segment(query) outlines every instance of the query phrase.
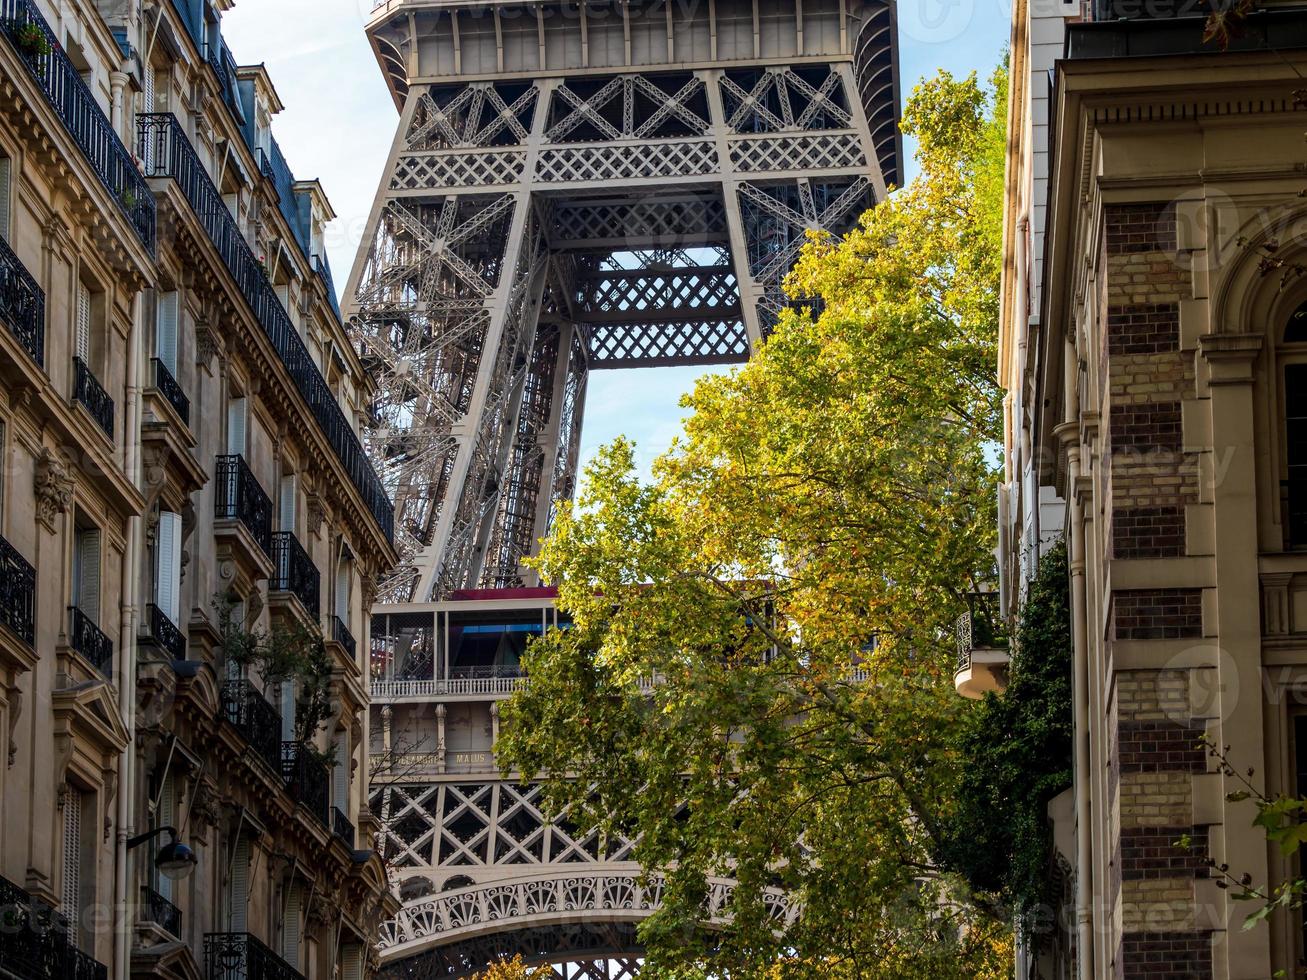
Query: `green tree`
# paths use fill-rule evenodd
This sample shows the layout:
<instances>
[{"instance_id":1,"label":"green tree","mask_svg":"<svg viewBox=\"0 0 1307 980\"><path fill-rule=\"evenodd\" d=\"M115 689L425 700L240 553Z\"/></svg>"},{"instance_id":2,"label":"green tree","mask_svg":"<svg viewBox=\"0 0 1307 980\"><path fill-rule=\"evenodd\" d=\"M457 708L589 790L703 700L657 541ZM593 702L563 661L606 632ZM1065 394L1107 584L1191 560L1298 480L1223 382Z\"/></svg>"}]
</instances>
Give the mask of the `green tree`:
<instances>
[{"instance_id":1,"label":"green tree","mask_svg":"<svg viewBox=\"0 0 1307 980\"><path fill-rule=\"evenodd\" d=\"M952 627L966 593L991 566L995 527L993 445L1000 435L1000 397L994 380L1006 86L942 74L915 89L904 114L903 130L918 140L920 177L866 215L842 241L813 236L786 285L794 298L821 300L820 312L789 310L749 364L730 374L703 379L689 397L684 437L655 464L652 484L640 482L627 441L607 446L591 465L575 508L563 507L537 562L574 622L534 643L525 658L532 684L507 704L500 758L506 769L541 777L555 810L571 804L570 819L639 838L638 859L667 873L663 909L641 927L652 970L675 976L811 976L818 961L823 976L974 978L1003 968L1002 931L972 905L959 902L939 861L957 777L953 732L968 706L952 692ZM735 878L730 928L703 932L700 925L712 875ZM797 902L798 918L782 928L768 902L779 893Z\"/></svg>"},{"instance_id":2,"label":"green tree","mask_svg":"<svg viewBox=\"0 0 1307 980\"><path fill-rule=\"evenodd\" d=\"M989 695L959 728L958 755L967 761L962 771L946 854L948 864L961 872L972 887L984 894L996 896L1017 914L1027 915L1032 929L1046 928L1047 921L1038 921L1059 899L1051 890L1052 841L1047 812L1048 801L1072 785L1072 652L1066 547L1060 542L1041 558L1038 573L1026 596L1016 633L1008 687L1001 697Z\"/></svg>"}]
</instances>

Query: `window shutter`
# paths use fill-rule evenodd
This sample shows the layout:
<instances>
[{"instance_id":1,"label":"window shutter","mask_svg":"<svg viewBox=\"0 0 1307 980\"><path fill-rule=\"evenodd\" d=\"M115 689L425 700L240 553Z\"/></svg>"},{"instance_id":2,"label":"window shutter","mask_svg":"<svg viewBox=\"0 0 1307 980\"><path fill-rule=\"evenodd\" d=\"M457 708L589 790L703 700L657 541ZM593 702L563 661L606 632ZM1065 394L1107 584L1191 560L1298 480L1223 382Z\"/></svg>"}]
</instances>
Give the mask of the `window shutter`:
<instances>
[{"instance_id":1,"label":"window shutter","mask_svg":"<svg viewBox=\"0 0 1307 980\"><path fill-rule=\"evenodd\" d=\"M228 454L242 454L246 453L246 444L247 400L242 397L232 397L228 403Z\"/></svg>"},{"instance_id":2,"label":"window shutter","mask_svg":"<svg viewBox=\"0 0 1307 980\"><path fill-rule=\"evenodd\" d=\"M283 931L283 944L282 956L293 968L300 969L300 920L302 901L302 890L299 883L295 882L289 886L286 903Z\"/></svg>"},{"instance_id":3,"label":"window shutter","mask_svg":"<svg viewBox=\"0 0 1307 980\"><path fill-rule=\"evenodd\" d=\"M72 924L68 935L74 944L78 944L81 897L81 834L83 795L80 791L69 787L64 803L63 882L61 909Z\"/></svg>"},{"instance_id":4,"label":"window shutter","mask_svg":"<svg viewBox=\"0 0 1307 980\"><path fill-rule=\"evenodd\" d=\"M178 293L173 291L158 293L156 316L156 355L174 378L177 373L178 313Z\"/></svg>"},{"instance_id":5,"label":"window shutter","mask_svg":"<svg viewBox=\"0 0 1307 980\"><path fill-rule=\"evenodd\" d=\"M84 283L78 281L76 295L75 324L75 355L89 365L90 361L91 331L91 296L89 287Z\"/></svg>"},{"instance_id":6,"label":"window shutter","mask_svg":"<svg viewBox=\"0 0 1307 980\"><path fill-rule=\"evenodd\" d=\"M363 947L357 944L352 944L344 947L342 958L342 980L363 980Z\"/></svg>"},{"instance_id":7,"label":"window shutter","mask_svg":"<svg viewBox=\"0 0 1307 980\"><path fill-rule=\"evenodd\" d=\"M155 604L176 626L180 621L181 515L163 510L159 516L156 549Z\"/></svg>"},{"instance_id":8,"label":"window shutter","mask_svg":"<svg viewBox=\"0 0 1307 980\"><path fill-rule=\"evenodd\" d=\"M9 242L12 238L12 233L10 228L12 191L11 186L12 165L9 158L0 156L0 237Z\"/></svg>"},{"instance_id":9,"label":"window shutter","mask_svg":"<svg viewBox=\"0 0 1307 980\"><path fill-rule=\"evenodd\" d=\"M296 527L296 481L294 475L282 476L280 488L280 530L294 532Z\"/></svg>"},{"instance_id":10,"label":"window shutter","mask_svg":"<svg viewBox=\"0 0 1307 980\"><path fill-rule=\"evenodd\" d=\"M229 931L240 933L248 932L249 868L250 862L250 845L248 840L242 837L234 845L235 852L232 860L231 879L228 890L229 900Z\"/></svg>"},{"instance_id":11,"label":"window shutter","mask_svg":"<svg viewBox=\"0 0 1307 980\"><path fill-rule=\"evenodd\" d=\"M85 529L78 532L76 542L78 553L78 577L75 604L93 623L99 625L100 587L100 531L96 529Z\"/></svg>"},{"instance_id":12,"label":"window shutter","mask_svg":"<svg viewBox=\"0 0 1307 980\"><path fill-rule=\"evenodd\" d=\"M144 90L143 98L144 112L151 113L156 112L156 70L152 64L145 64L143 84Z\"/></svg>"},{"instance_id":13,"label":"window shutter","mask_svg":"<svg viewBox=\"0 0 1307 980\"><path fill-rule=\"evenodd\" d=\"M155 821L155 827L177 826L176 802L176 785L174 776L170 769L161 786ZM174 881L155 870L157 893L170 902L174 900ZM160 838L157 847L167 842Z\"/></svg>"}]
</instances>

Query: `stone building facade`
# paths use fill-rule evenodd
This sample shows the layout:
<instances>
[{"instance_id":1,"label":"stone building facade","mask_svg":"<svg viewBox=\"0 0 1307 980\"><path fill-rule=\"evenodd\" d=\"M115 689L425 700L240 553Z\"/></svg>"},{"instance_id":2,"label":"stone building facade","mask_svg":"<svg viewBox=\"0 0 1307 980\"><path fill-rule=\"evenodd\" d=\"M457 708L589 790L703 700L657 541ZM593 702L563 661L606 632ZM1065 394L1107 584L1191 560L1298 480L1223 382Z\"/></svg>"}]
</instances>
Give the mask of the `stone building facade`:
<instances>
[{"instance_id":1,"label":"stone building facade","mask_svg":"<svg viewBox=\"0 0 1307 980\"><path fill-rule=\"evenodd\" d=\"M319 184L294 178L270 130L281 103L263 68L237 66L221 37L222 0L0 0L0 638L0 904L13 913L0 933L0 977L362 977L371 973L377 923L393 912L367 803L366 668L373 583L394 561L391 506L358 442L371 382L343 332L322 239L333 212ZM174 837L195 852L191 873L174 881L158 867ZM270 637L282 662L268 660Z\"/></svg>"},{"instance_id":2,"label":"stone building facade","mask_svg":"<svg viewBox=\"0 0 1307 980\"><path fill-rule=\"evenodd\" d=\"M1255 904L1234 899L1239 878L1264 891L1302 873L1300 858L1268 845L1246 793L1302 795L1307 789L1307 551L1303 381L1307 352L1307 252L1301 76L1307 65L1307 11L1279 3L1251 16L1225 52L1203 41L1205 17L1195 9L1095 2L1061 24L1054 68L1013 86L1013 113L1038 119L1047 92L1044 134L1034 154L1010 156L1009 189L1023 184L1046 213L1042 248L1021 263L1039 286L1027 318L1005 307L1003 370L1011 401L1025 407L1008 432L1008 453L1028 458L1027 491L1060 501L1070 561L1076 730L1074 791L1050 806L1060 855L1075 883L1058 957L1029 964L1027 975L1144 978L1297 976L1305 951L1302 913L1282 909L1256 928L1242 928ZM1013 60L1036 58L1028 11L1019 3ZM1007 517L1005 561L1014 564L1012 514ZM1009 263L1014 266L1016 236L1008 235Z\"/></svg>"}]
</instances>

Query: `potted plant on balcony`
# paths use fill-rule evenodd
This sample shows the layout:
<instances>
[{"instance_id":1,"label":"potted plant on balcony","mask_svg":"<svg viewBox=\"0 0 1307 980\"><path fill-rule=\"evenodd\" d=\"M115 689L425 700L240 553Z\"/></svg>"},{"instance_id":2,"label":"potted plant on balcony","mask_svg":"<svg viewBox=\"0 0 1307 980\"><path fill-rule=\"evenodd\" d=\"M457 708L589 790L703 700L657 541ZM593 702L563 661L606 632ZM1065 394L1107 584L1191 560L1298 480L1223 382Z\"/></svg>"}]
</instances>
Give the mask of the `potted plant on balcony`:
<instances>
[{"instance_id":1,"label":"potted plant on balcony","mask_svg":"<svg viewBox=\"0 0 1307 980\"><path fill-rule=\"evenodd\" d=\"M29 60L48 55L52 49L44 32L38 24L29 21L11 26L10 35L19 51Z\"/></svg>"}]
</instances>

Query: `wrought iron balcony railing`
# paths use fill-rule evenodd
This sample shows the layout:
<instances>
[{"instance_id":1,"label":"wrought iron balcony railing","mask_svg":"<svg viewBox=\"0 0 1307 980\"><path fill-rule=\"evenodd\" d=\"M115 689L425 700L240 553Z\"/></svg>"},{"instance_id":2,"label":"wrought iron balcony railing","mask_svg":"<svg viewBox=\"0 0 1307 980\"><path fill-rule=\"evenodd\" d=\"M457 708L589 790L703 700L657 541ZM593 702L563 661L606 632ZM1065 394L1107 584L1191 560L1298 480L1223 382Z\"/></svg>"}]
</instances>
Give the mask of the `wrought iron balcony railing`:
<instances>
[{"instance_id":1,"label":"wrought iron balcony railing","mask_svg":"<svg viewBox=\"0 0 1307 980\"><path fill-rule=\"evenodd\" d=\"M167 367L159 358L152 358L153 376L153 385L175 411L184 425L189 426L189 401L179 384Z\"/></svg>"},{"instance_id":2,"label":"wrought iron balcony railing","mask_svg":"<svg viewBox=\"0 0 1307 980\"><path fill-rule=\"evenodd\" d=\"M302 804L325 826L330 827L328 819L329 797L329 774L326 765L314 756L310 748L302 742L290 741L282 743L282 772L288 794L296 802Z\"/></svg>"},{"instance_id":3,"label":"wrought iron balcony railing","mask_svg":"<svg viewBox=\"0 0 1307 980\"><path fill-rule=\"evenodd\" d=\"M75 606L69 607L70 619L69 645L96 669L107 677L112 677L113 642L83 611Z\"/></svg>"},{"instance_id":4,"label":"wrought iron balcony railing","mask_svg":"<svg viewBox=\"0 0 1307 980\"><path fill-rule=\"evenodd\" d=\"M153 253L155 240L155 201L132 158L89 88L64 51L58 39L32 0L0 0L0 29L20 58L105 188L115 200L143 245ZM37 33L44 39L44 45L31 40Z\"/></svg>"},{"instance_id":5,"label":"wrought iron balcony railing","mask_svg":"<svg viewBox=\"0 0 1307 980\"><path fill-rule=\"evenodd\" d=\"M317 757L311 746L299 741L283 741L282 746L282 770L288 794L298 803L302 803L324 826L331 827L330 802L330 773L327 765Z\"/></svg>"},{"instance_id":6,"label":"wrought iron balcony railing","mask_svg":"<svg viewBox=\"0 0 1307 980\"><path fill-rule=\"evenodd\" d=\"M140 154L150 177L169 177L176 181L251 311L276 350L287 371L354 486L389 541L393 539L393 507L354 432L255 256L175 117L158 113L138 115Z\"/></svg>"},{"instance_id":7,"label":"wrought iron balcony railing","mask_svg":"<svg viewBox=\"0 0 1307 980\"><path fill-rule=\"evenodd\" d=\"M85 407L95 421L111 440L114 436L115 408L113 400L95 377L86 363L79 357L74 357L74 399Z\"/></svg>"},{"instance_id":8,"label":"wrought iron balcony railing","mask_svg":"<svg viewBox=\"0 0 1307 980\"><path fill-rule=\"evenodd\" d=\"M76 949L69 937L69 924L64 916L8 880L0 877L0 975L18 977L24 980L107 980L107 968L88 955Z\"/></svg>"},{"instance_id":9,"label":"wrought iron balcony railing","mask_svg":"<svg viewBox=\"0 0 1307 980\"><path fill-rule=\"evenodd\" d=\"M355 639L342 620L338 616L333 616L331 624L331 635L333 640L341 645L352 659L356 654L356 643Z\"/></svg>"},{"instance_id":10,"label":"wrought iron balcony railing","mask_svg":"<svg viewBox=\"0 0 1307 980\"><path fill-rule=\"evenodd\" d=\"M284 531L273 534L273 558L275 566L274 576L269 585L270 590L288 592L295 595L314 619L318 619L320 608L320 573L309 555L291 532Z\"/></svg>"},{"instance_id":11,"label":"wrought iron balcony railing","mask_svg":"<svg viewBox=\"0 0 1307 980\"><path fill-rule=\"evenodd\" d=\"M355 829L353 824L342 810L337 807L332 807L332 831L334 835L342 840L350 848L355 847Z\"/></svg>"},{"instance_id":12,"label":"wrought iron balcony railing","mask_svg":"<svg viewBox=\"0 0 1307 980\"><path fill-rule=\"evenodd\" d=\"M281 716L248 680L227 681L223 688L221 709L223 717L238 731L247 743L274 774L280 775L282 771L281 758Z\"/></svg>"},{"instance_id":13,"label":"wrought iron balcony railing","mask_svg":"<svg viewBox=\"0 0 1307 980\"><path fill-rule=\"evenodd\" d=\"M182 632L160 608L153 604L148 604L146 608L149 635L156 645L169 654L173 660L184 660L186 652L186 638Z\"/></svg>"},{"instance_id":14,"label":"wrought iron balcony railing","mask_svg":"<svg viewBox=\"0 0 1307 980\"><path fill-rule=\"evenodd\" d=\"M36 582L35 569L8 541L0 536L0 621L30 647L34 647L35 633L35 600Z\"/></svg>"},{"instance_id":15,"label":"wrought iron balcony railing","mask_svg":"<svg viewBox=\"0 0 1307 980\"><path fill-rule=\"evenodd\" d=\"M245 933L208 933L204 938L205 980L304 980L303 975L252 935Z\"/></svg>"},{"instance_id":16,"label":"wrought iron balcony railing","mask_svg":"<svg viewBox=\"0 0 1307 980\"><path fill-rule=\"evenodd\" d=\"M0 237L0 317L9 332L32 358L38 367L44 369L45 296L39 285L4 239Z\"/></svg>"},{"instance_id":17,"label":"wrought iron balcony railing","mask_svg":"<svg viewBox=\"0 0 1307 980\"><path fill-rule=\"evenodd\" d=\"M232 454L217 457L216 476L215 517L220 520L237 520L248 530L262 551L272 557L272 502L249 468L242 455Z\"/></svg>"},{"instance_id":18,"label":"wrought iron balcony railing","mask_svg":"<svg viewBox=\"0 0 1307 980\"><path fill-rule=\"evenodd\" d=\"M957 659L957 670L962 671L970 668L974 649L1006 649L1008 645L1006 626L999 614L997 592L983 593L968 593L967 598L969 609L959 617L956 624Z\"/></svg>"},{"instance_id":19,"label":"wrought iron balcony railing","mask_svg":"<svg viewBox=\"0 0 1307 980\"><path fill-rule=\"evenodd\" d=\"M182 912L172 903L149 887L143 886L141 892L141 914L144 921L155 924L171 935L179 939L182 935Z\"/></svg>"}]
</instances>

